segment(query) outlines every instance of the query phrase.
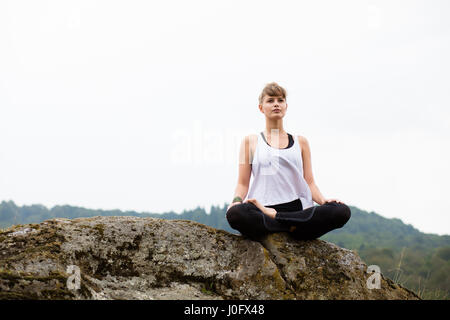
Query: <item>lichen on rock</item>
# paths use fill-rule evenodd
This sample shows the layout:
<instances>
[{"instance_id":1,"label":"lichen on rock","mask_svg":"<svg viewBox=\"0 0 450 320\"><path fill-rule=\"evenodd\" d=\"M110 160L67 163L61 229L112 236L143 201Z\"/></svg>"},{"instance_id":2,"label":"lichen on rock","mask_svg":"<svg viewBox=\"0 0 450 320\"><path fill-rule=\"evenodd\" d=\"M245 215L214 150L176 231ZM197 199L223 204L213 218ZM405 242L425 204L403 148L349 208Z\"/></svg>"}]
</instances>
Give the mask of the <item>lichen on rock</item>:
<instances>
[{"instance_id":1,"label":"lichen on rock","mask_svg":"<svg viewBox=\"0 0 450 320\"><path fill-rule=\"evenodd\" d=\"M124 217L94 217L88 218L48 220L36 225L15 226L0 232L0 299L257 299L418 299L417 295L381 275L380 289L369 289L366 282L368 278L367 267L355 252L321 240L305 241L294 240L288 233L271 234L258 242L198 223L185 220L167 220L152 218ZM68 283L75 275L68 273L68 266L77 266L80 273L78 289L69 288Z\"/></svg>"}]
</instances>

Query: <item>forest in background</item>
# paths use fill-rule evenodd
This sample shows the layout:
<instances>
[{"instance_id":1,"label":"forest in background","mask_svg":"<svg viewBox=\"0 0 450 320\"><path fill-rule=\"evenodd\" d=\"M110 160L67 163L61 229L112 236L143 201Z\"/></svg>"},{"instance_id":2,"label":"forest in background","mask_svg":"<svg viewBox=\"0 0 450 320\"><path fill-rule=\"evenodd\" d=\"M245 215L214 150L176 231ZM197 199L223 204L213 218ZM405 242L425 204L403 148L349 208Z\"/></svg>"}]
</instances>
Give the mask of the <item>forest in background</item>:
<instances>
[{"instance_id":1,"label":"forest in background","mask_svg":"<svg viewBox=\"0 0 450 320\"><path fill-rule=\"evenodd\" d=\"M385 218L375 212L366 212L350 205L352 216L348 223L341 229L333 230L319 239L334 243L341 247L356 251L367 265L378 265L382 273L394 281L415 292L424 299L450 299L450 235L439 235L422 233L410 225L404 224L401 220ZM54 218L74 218L100 216L128 216L191 220L236 234L240 234L235 230L230 228L225 217L227 202L222 206L211 206L210 213L206 212L204 208L198 207L191 210L185 210L181 213L170 212L162 213L141 213L133 211L109 210L97 210L67 205L57 206L49 209L39 204L18 206L12 201L3 201L0 205L0 229L20 224L37 223Z\"/></svg>"}]
</instances>

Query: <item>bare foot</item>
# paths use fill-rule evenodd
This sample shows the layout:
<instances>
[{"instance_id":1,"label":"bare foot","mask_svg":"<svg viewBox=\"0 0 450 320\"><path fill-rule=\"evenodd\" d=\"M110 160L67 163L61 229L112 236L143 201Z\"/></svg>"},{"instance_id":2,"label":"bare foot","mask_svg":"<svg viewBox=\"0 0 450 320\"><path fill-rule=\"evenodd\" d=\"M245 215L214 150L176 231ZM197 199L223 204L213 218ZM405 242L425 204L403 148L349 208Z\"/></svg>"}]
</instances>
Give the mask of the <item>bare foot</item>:
<instances>
[{"instance_id":1,"label":"bare foot","mask_svg":"<svg viewBox=\"0 0 450 320\"><path fill-rule=\"evenodd\" d=\"M264 206L255 199L248 199L244 202L250 202L252 203L263 212L263 213L271 218L275 219L276 214L277 212L275 209L267 207Z\"/></svg>"},{"instance_id":2,"label":"bare foot","mask_svg":"<svg viewBox=\"0 0 450 320\"><path fill-rule=\"evenodd\" d=\"M265 210L263 210L263 213L272 218L275 219L275 217L277 213L277 211L276 210L272 208L265 207L264 206Z\"/></svg>"}]
</instances>

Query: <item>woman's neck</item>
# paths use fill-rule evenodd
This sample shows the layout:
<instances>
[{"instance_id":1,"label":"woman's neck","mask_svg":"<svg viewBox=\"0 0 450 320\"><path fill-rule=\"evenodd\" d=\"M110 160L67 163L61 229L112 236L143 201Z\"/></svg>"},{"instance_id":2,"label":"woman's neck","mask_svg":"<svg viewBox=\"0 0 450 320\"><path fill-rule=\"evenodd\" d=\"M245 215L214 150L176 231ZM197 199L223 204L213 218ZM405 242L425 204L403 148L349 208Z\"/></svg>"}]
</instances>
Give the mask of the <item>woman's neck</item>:
<instances>
[{"instance_id":1,"label":"woman's neck","mask_svg":"<svg viewBox=\"0 0 450 320\"><path fill-rule=\"evenodd\" d=\"M283 123L281 118L280 120L270 121L266 121L266 135L271 136L271 134L278 135L282 135L286 134L286 132L283 127Z\"/></svg>"}]
</instances>

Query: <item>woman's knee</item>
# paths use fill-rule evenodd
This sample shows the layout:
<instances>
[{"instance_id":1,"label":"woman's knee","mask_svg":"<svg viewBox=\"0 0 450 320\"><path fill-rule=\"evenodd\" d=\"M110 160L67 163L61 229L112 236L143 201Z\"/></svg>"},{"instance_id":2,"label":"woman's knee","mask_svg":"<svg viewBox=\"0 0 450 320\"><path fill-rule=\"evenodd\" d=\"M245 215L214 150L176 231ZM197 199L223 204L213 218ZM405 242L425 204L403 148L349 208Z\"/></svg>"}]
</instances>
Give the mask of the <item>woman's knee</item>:
<instances>
[{"instance_id":1,"label":"woman's knee","mask_svg":"<svg viewBox=\"0 0 450 320\"><path fill-rule=\"evenodd\" d=\"M346 205L341 203L339 203L335 210L335 220L338 227L338 228L342 227L348 222L351 217L351 212L350 208Z\"/></svg>"},{"instance_id":2,"label":"woman's knee","mask_svg":"<svg viewBox=\"0 0 450 320\"><path fill-rule=\"evenodd\" d=\"M241 221L242 220L243 210L242 204L238 204L233 206L227 210L226 215L227 220L231 227L234 228L238 225L239 225L239 221Z\"/></svg>"}]
</instances>

